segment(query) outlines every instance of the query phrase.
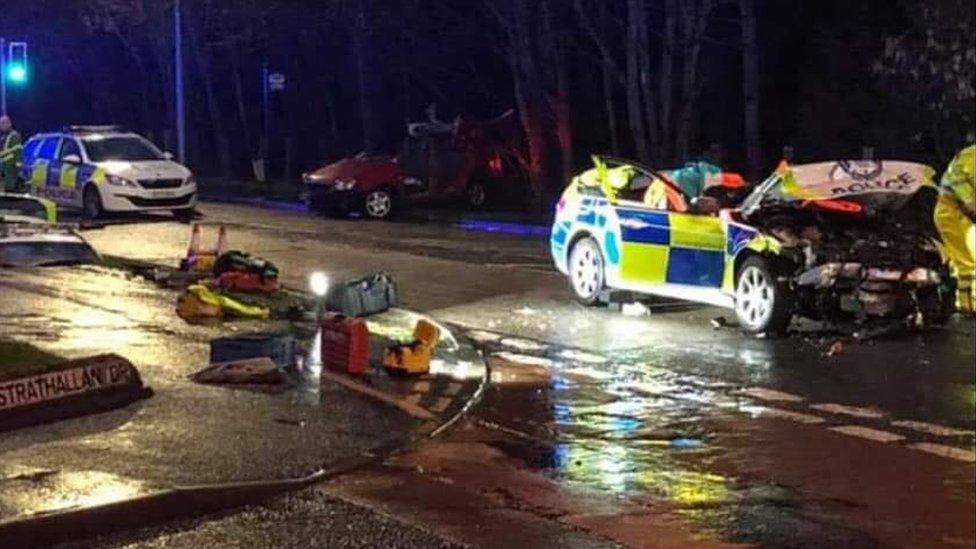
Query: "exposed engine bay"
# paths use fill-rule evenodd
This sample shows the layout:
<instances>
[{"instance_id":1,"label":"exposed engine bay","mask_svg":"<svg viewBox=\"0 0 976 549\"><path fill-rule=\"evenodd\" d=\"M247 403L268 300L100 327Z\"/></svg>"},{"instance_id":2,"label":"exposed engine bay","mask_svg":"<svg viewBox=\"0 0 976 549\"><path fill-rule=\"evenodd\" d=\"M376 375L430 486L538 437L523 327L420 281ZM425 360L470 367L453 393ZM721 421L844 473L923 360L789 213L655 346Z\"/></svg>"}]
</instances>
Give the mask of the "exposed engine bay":
<instances>
[{"instance_id":1,"label":"exposed engine bay","mask_svg":"<svg viewBox=\"0 0 976 549\"><path fill-rule=\"evenodd\" d=\"M897 208L873 208L854 200L781 201L764 204L750 215L748 221L776 238L782 246L781 276L790 276L790 284L796 296L798 313L813 319L867 323L881 320L903 322L912 328L942 324L951 313L953 289L937 245L937 234L928 213L932 211L928 201L934 201L934 194L920 192Z\"/></svg>"}]
</instances>

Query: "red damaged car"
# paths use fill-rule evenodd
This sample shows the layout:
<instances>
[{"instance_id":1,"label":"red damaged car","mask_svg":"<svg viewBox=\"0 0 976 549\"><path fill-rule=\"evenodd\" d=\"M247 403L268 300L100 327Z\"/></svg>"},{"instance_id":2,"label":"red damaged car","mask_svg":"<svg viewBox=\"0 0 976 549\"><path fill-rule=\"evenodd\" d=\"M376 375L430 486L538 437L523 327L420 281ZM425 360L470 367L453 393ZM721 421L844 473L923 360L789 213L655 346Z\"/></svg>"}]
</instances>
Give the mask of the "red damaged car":
<instances>
[{"instance_id":1,"label":"red damaged car","mask_svg":"<svg viewBox=\"0 0 976 549\"><path fill-rule=\"evenodd\" d=\"M526 192L528 188L518 145L514 114L510 111L486 122L470 123L459 118L452 123L433 121L408 125L408 133L395 158L363 154L343 159L303 175L307 202L313 210L330 215L344 215L354 212L372 219L388 219L409 203L429 203L462 201L470 208L483 208L491 201Z\"/></svg>"}]
</instances>

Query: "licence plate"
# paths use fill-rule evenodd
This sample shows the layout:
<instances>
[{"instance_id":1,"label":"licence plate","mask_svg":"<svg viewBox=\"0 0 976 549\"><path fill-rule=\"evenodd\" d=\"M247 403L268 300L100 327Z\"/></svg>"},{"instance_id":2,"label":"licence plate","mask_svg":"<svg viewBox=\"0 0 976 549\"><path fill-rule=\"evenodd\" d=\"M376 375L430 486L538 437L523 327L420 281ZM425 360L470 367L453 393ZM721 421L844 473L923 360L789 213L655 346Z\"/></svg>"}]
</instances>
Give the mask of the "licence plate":
<instances>
[{"instance_id":1,"label":"licence plate","mask_svg":"<svg viewBox=\"0 0 976 549\"><path fill-rule=\"evenodd\" d=\"M176 195L176 193L172 191L155 191L151 194L153 198L174 198Z\"/></svg>"}]
</instances>

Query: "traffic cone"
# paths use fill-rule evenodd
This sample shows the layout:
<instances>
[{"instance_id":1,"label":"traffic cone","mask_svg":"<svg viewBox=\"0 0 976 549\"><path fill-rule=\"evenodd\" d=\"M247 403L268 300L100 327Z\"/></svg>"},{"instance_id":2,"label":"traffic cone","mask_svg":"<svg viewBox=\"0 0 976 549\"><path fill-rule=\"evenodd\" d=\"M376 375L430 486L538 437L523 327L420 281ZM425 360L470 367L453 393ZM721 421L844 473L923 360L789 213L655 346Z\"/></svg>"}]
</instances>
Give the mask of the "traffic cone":
<instances>
[{"instance_id":1,"label":"traffic cone","mask_svg":"<svg viewBox=\"0 0 976 549\"><path fill-rule=\"evenodd\" d=\"M227 239L226 230L224 225L220 225L219 229L218 236L215 248L215 255L218 257L222 256L223 254L227 252Z\"/></svg>"},{"instance_id":2,"label":"traffic cone","mask_svg":"<svg viewBox=\"0 0 976 549\"><path fill-rule=\"evenodd\" d=\"M191 236L190 241L187 253L187 258L192 257L198 255L200 250L200 228L199 224L195 223L192 225Z\"/></svg>"}]
</instances>

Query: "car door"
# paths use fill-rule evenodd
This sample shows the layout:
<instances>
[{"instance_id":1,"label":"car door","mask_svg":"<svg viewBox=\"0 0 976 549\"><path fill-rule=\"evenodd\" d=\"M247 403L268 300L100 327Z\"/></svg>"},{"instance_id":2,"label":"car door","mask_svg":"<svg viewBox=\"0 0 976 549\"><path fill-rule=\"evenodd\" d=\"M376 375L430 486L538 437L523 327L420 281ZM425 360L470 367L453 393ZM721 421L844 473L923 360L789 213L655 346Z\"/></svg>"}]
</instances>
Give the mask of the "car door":
<instances>
[{"instance_id":1,"label":"car door","mask_svg":"<svg viewBox=\"0 0 976 549\"><path fill-rule=\"evenodd\" d=\"M41 143L38 149L36 158L33 163L31 170L30 185L33 192L38 195L47 197L57 202L61 201L57 192L52 192L52 188L47 184L50 180L50 174L60 143L60 137L54 136L47 136Z\"/></svg>"},{"instance_id":2,"label":"car door","mask_svg":"<svg viewBox=\"0 0 976 549\"><path fill-rule=\"evenodd\" d=\"M74 137L63 137L57 156L57 175L56 182L50 185L57 187L65 203L75 206L80 207L82 203L82 189L83 179L78 177L83 165L82 160L83 156L79 145Z\"/></svg>"},{"instance_id":3,"label":"car door","mask_svg":"<svg viewBox=\"0 0 976 549\"><path fill-rule=\"evenodd\" d=\"M620 227L619 276L624 286L633 289L637 289L666 284L669 260L670 230L669 212L663 207L646 205L644 199L657 177L633 167L607 169L604 177L612 179L616 177L628 177L627 185L621 187L612 203Z\"/></svg>"},{"instance_id":4,"label":"car door","mask_svg":"<svg viewBox=\"0 0 976 549\"><path fill-rule=\"evenodd\" d=\"M688 286L717 289L721 287L725 263L725 226L716 215L689 213L686 200L675 187L653 173L642 173L633 180L638 183L622 193L615 206L621 233L620 277L628 287L639 288L678 286ZM668 190L674 200L660 201L649 198L658 189Z\"/></svg>"}]
</instances>

